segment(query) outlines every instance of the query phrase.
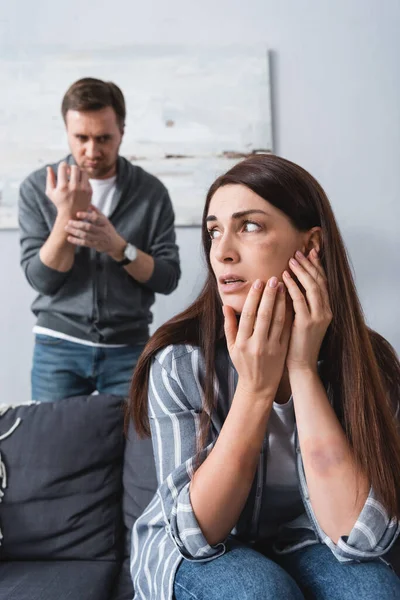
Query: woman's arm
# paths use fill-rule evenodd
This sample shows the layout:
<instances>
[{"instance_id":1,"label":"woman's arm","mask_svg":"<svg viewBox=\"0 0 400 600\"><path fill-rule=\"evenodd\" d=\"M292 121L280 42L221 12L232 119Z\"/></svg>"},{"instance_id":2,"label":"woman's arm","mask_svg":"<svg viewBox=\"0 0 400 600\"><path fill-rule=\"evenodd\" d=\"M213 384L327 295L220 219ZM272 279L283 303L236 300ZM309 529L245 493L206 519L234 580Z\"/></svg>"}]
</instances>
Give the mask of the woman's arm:
<instances>
[{"instance_id":1,"label":"woman's arm","mask_svg":"<svg viewBox=\"0 0 400 600\"><path fill-rule=\"evenodd\" d=\"M274 397L281 378L290 334L291 318L286 318L285 294L276 287L260 285L252 288L246 301L239 327L234 312L225 306L225 328L230 355L239 375L239 381L231 407L218 438L197 457L196 453L203 393L199 375L199 349L176 349L170 346L161 351L152 364L149 376L149 415L159 488L157 493L161 501L165 525L181 555L190 560L210 560L224 552L224 546L218 542L223 542L237 522L247 498L252 484ZM198 457L201 465L196 472Z\"/></svg>"},{"instance_id":2,"label":"woman's arm","mask_svg":"<svg viewBox=\"0 0 400 600\"><path fill-rule=\"evenodd\" d=\"M287 360L287 365L294 404L301 451L312 507L322 530L336 543L340 537L349 535L365 503L370 486L364 474L358 469L351 449L345 434L330 403L317 371L318 356L321 344L332 317L325 275L315 249L307 258L296 252L298 262L292 259L289 263L291 268L306 291L306 296L302 293L293 278L285 271L284 280L293 302L295 316Z\"/></svg>"},{"instance_id":3,"label":"woman's arm","mask_svg":"<svg viewBox=\"0 0 400 600\"><path fill-rule=\"evenodd\" d=\"M284 288L282 284L278 291L276 278L272 278L266 286L263 293L261 282L254 283L245 302L238 327L236 317L232 309L224 306L226 339L230 355L239 375L239 381L231 407L213 450L195 474L191 483L190 492L191 503L198 522L209 544L214 545L224 540L236 524L242 511L252 485L272 405L282 374L290 334L291 316L285 318L286 310Z\"/></svg>"},{"instance_id":4,"label":"woman's arm","mask_svg":"<svg viewBox=\"0 0 400 600\"><path fill-rule=\"evenodd\" d=\"M363 508L368 495L370 486L366 477L357 468L350 445L331 405L317 372L309 370L289 373L294 404L301 451L312 507L321 528L336 544L340 537L349 535Z\"/></svg>"},{"instance_id":5,"label":"woman's arm","mask_svg":"<svg viewBox=\"0 0 400 600\"><path fill-rule=\"evenodd\" d=\"M274 396L273 394L257 396L242 389L239 383L229 413L215 445L209 456L196 472L190 486L190 497L194 512L205 537L210 545L215 545L225 539L237 522L247 500L254 478Z\"/></svg>"}]
</instances>

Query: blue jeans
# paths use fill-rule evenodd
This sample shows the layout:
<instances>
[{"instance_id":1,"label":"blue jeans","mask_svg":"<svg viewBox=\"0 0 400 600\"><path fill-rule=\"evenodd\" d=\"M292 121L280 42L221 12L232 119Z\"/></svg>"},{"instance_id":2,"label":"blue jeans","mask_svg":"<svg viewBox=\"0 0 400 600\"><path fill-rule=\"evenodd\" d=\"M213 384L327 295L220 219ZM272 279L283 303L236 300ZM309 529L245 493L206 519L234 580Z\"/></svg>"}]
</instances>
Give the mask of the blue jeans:
<instances>
[{"instance_id":1,"label":"blue jeans","mask_svg":"<svg viewBox=\"0 0 400 600\"><path fill-rule=\"evenodd\" d=\"M326 545L316 544L296 551L283 557L274 555L272 559L243 544L235 542L228 542L229 549L224 555L209 562L198 562L183 560L176 574L174 586L175 600L393 600L400 599L400 580L391 568L378 559L368 562L343 564L337 560Z\"/></svg>"},{"instance_id":2,"label":"blue jeans","mask_svg":"<svg viewBox=\"0 0 400 600\"><path fill-rule=\"evenodd\" d=\"M103 393L127 397L134 368L143 349L145 344L115 348L96 348L41 334L36 334L31 377L32 399L45 402L57 400L71 396L88 395L96 391Z\"/></svg>"}]
</instances>

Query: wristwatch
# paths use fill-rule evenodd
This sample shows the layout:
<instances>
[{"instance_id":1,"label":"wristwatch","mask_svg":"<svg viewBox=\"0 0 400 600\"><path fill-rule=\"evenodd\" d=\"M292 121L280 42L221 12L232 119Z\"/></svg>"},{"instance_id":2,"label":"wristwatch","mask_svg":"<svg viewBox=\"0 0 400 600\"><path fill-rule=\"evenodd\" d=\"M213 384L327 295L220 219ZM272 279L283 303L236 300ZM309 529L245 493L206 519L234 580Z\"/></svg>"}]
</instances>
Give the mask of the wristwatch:
<instances>
[{"instance_id":1,"label":"wristwatch","mask_svg":"<svg viewBox=\"0 0 400 600\"><path fill-rule=\"evenodd\" d=\"M122 267L127 265L134 261L137 257L137 249L133 244L127 243L127 244L124 250L124 259L120 261L116 261L118 266Z\"/></svg>"}]
</instances>

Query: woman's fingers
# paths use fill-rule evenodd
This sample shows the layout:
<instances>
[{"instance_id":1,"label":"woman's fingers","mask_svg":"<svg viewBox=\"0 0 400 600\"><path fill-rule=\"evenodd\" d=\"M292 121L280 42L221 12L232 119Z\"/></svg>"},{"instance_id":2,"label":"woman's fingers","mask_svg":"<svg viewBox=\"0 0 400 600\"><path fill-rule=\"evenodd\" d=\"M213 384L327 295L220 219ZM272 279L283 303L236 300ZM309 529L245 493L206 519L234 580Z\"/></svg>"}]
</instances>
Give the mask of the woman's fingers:
<instances>
[{"instance_id":1,"label":"woman's fingers","mask_svg":"<svg viewBox=\"0 0 400 600\"><path fill-rule=\"evenodd\" d=\"M264 285L261 280L257 279L252 285L245 301L243 307L240 317L237 336L237 341L244 341L251 337L253 333L259 304L263 291Z\"/></svg>"},{"instance_id":2,"label":"woman's fingers","mask_svg":"<svg viewBox=\"0 0 400 600\"><path fill-rule=\"evenodd\" d=\"M279 283L277 277L274 276L270 278L265 286L257 307L255 306L255 319L247 319L253 323L253 327L251 333L246 327L245 331L246 338L247 340L252 334L259 343L264 344L268 338L270 328L273 317L274 309ZM246 316L243 324L246 324ZM251 308L251 312L253 312L253 305ZM240 335L240 324L239 326L239 337ZM242 322L242 317L240 323Z\"/></svg>"},{"instance_id":3,"label":"woman's fingers","mask_svg":"<svg viewBox=\"0 0 400 600\"><path fill-rule=\"evenodd\" d=\"M279 342L280 341L285 322L286 306L286 291L283 283L278 283L277 290L273 307L272 315L269 326L269 332L267 332L268 338L273 341ZM265 336L265 331L261 331L258 326L259 322L258 316L255 330L255 334L258 335Z\"/></svg>"},{"instance_id":4,"label":"woman's fingers","mask_svg":"<svg viewBox=\"0 0 400 600\"><path fill-rule=\"evenodd\" d=\"M330 308L330 302L327 282L327 278L319 257L318 253L314 248L308 255L309 262L313 264L316 269L318 273L317 281L320 285L322 296L326 307Z\"/></svg>"},{"instance_id":5,"label":"woman's fingers","mask_svg":"<svg viewBox=\"0 0 400 600\"><path fill-rule=\"evenodd\" d=\"M304 295L288 271L285 270L283 273L283 279L293 303L295 313L301 317L309 317L310 313L305 296Z\"/></svg>"},{"instance_id":6,"label":"woman's fingers","mask_svg":"<svg viewBox=\"0 0 400 600\"><path fill-rule=\"evenodd\" d=\"M316 270L318 274L316 279L321 279L326 282L327 280L326 274L319 258L318 252L314 247L309 253L307 257L308 261L313 265Z\"/></svg>"},{"instance_id":7,"label":"woman's fingers","mask_svg":"<svg viewBox=\"0 0 400 600\"><path fill-rule=\"evenodd\" d=\"M224 316L224 330L226 338L228 350L230 350L234 345L236 340L237 332L238 328L236 315L232 307L223 304L222 308Z\"/></svg>"},{"instance_id":8,"label":"woman's fingers","mask_svg":"<svg viewBox=\"0 0 400 600\"><path fill-rule=\"evenodd\" d=\"M289 299L286 303L286 307L285 320L283 330L281 336L281 343L284 347L288 347L292 331L293 322L294 316L293 306Z\"/></svg>"},{"instance_id":9,"label":"woman's fingers","mask_svg":"<svg viewBox=\"0 0 400 600\"><path fill-rule=\"evenodd\" d=\"M300 251L296 251L295 255L294 257L305 270L305 271L309 273L316 282L320 281L321 279L326 280L325 274L323 270L321 265L318 266L311 261L311 253L309 253L307 257L303 255ZM314 250L310 251L314 253Z\"/></svg>"},{"instance_id":10,"label":"woman's fingers","mask_svg":"<svg viewBox=\"0 0 400 600\"><path fill-rule=\"evenodd\" d=\"M318 252L314 249L312 249L306 258L300 251L296 252L295 256L301 266L311 275L318 285L324 303L326 307L330 307L329 294L328 292L327 279L324 269L318 256Z\"/></svg>"},{"instance_id":11,"label":"woman's fingers","mask_svg":"<svg viewBox=\"0 0 400 600\"><path fill-rule=\"evenodd\" d=\"M292 257L289 261L290 268L306 291L307 300L310 308L310 314L317 316L323 307L323 303L320 286L307 269ZM296 307L295 305L296 313L297 311ZM295 286L299 289L297 285Z\"/></svg>"}]
</instances>

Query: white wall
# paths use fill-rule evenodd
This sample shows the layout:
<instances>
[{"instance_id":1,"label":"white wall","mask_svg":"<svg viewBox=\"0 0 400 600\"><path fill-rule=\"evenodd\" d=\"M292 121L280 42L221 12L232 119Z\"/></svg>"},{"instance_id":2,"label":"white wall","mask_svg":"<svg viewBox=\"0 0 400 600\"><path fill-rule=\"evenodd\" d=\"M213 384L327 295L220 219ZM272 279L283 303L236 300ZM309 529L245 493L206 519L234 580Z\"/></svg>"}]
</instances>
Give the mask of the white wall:
<instances>
[{"instance_id":1,"label":"white wall","mask_svg":"<svg viewBox=\"0 0 400 600\"><path fill-rule=\"evenodd\" d=\"M266 42L272 50L273 115L276 152L301 164L319 179L329 195L351 255L360 294L369 322L400 350L398 227L400 215L400 70L397 65L400 54L400 3L396 0L247 0L204 0L200 3L186 0L152 1L114 0L109 4L92 0L58 3L48 0L33 3L28 0L15 0L12 4L1 0L0 51L31 44L93 47L139 43L198 44L226 44ZM25 398L29 395L29 374L32 346L30 304L32 294L19 271L17 232L0 233L0 271L3 283L0 298L0 376L2 399ZM200 286L199 229L179 229L178 236L183 262L183 278L179 288L171 297L158 299L155 309L156 325L186 305Z\"/></svg>"}]
</instances>

